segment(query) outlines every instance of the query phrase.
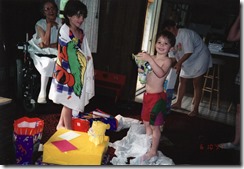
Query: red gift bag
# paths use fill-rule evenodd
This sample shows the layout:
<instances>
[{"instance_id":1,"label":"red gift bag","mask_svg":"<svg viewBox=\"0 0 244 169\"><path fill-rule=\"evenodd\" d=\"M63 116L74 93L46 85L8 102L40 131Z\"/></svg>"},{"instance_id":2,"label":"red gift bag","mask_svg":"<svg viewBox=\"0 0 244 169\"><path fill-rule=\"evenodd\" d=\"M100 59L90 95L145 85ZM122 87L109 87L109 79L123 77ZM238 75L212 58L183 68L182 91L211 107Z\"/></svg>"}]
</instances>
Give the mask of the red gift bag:
<instances>
[{"instance_id":1,"label":"red gift bag","mask_svg":"<svg viewBox=\"0 0 244 169\"><path fill-rule=\"evenodd\" d=\"M32 161L33 153L38 149L42 135L44 126L44 121L38 118L33 118L23 117L14 121L14 139L16 154L16 162L17 164L26 165L31 164L34 162Z\"/></svg>"}]
</instances>

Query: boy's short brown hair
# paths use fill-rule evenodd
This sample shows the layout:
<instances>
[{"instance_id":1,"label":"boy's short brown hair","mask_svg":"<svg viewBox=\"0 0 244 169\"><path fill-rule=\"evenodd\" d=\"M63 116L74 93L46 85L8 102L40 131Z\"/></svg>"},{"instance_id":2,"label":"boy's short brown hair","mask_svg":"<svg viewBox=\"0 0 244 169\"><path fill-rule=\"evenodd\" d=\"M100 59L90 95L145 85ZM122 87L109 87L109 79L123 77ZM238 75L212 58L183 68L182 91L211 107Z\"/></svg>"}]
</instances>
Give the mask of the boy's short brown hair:
<instances>
[{"instance_id":1,"label":"boy's short brown hair","mask_svg":"<svg viewBox=\"0 0 244 169\"><path fill-rule=\"evenodd\" d=\"M159 38L160 37L162 36L165 37L169 40L169 42L172 47L175 46L176 40L175 36L170 32L166 30L162 30L164 31L159 32L156 37L156 42Z\"/></svg>"}]
</instances>

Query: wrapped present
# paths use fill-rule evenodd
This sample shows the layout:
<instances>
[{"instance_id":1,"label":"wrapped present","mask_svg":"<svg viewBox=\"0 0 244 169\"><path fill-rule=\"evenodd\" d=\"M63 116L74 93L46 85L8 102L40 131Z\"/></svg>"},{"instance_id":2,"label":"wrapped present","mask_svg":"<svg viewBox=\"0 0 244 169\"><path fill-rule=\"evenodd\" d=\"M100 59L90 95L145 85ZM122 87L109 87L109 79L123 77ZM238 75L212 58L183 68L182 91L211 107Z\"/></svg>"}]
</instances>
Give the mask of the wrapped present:
<instances>
[{"instance_id":1,"label":"wrapped present","mask_svg":"<svg viewBox=\"0 0 244 169\"><path fill-rule=\"evenodd\" d=\"M90 127L90 121L86 120L88 119L83 119L75 117L72 117L72 129L76 131L84 132L88 132L88 131Z\"/></svg>"},{"instance_id":2,"label":"wrapped present","mask_svg":"<svg viewBox=\"0 0 244 169\"><path fill-rule=\"evenodd\" d=\"M61 130L56 131L44 145L43 148L43 161L44 163L61 165L101 165L104 154L106 153L109 141L109 137L105 135L103 143L100 144L96 146L95 144L90 141L89 142L89 138L88 133L84 132L80 132L71 130L63 129L59 129ZM61 136L65 135L68 137L63 137ZM76 135L76 138L71 136ZM58 145L55 143L59 143Z\"/></svg>"},{"instance_id":3,"label":"wrapped present","mask_svg":"<svg viewBox=\"0 0 244 169\"><path fill-rule=\"evenodd\" d=\"M14 121L14 142L16 153L16 162L17 164L26 165L33 164L33 155L38 149L42 135L43 130L44 126L44 121L38 118L33 118L23 117Z\"/></svg>"},{"instance_id":4,"label":"wrapped present","mask_svg":"<svg viewBox=\"0 0 244 169\"><path fill-rule=\"evenodd\" d=\"M116 118L112 116L107 113L106 113L99 109L95 109L95 110L88 113L83 113L79 114L79 118L84 120L88 120L90 123L90 127L92 127L93 120L94 121L100 121L106 124L109 124L110 126L110 128L106 130L112 131L116 131L118 126L118 122ZM76 127L72 128L77 131L82 131L78 128L80 127L75 126L77 124L71 124L73 125ZM82 124L86 125L84 121Z\"/></svg>"}]
</instances>

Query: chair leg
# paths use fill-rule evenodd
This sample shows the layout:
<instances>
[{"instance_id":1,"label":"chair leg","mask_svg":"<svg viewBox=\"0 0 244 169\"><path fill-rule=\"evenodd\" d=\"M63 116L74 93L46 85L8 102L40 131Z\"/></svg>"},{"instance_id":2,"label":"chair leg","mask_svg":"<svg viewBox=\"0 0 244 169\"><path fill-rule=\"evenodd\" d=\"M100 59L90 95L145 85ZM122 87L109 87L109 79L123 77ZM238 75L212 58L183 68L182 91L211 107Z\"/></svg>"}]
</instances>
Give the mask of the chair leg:
<instances>
[{"instance_id":1,"label":"chair leg","mask_svg":"<svg viewBox=\"0 0 244 169\"><path fill-rule=\"evenodd\" d=\"M205 90L207 83L208 78L207 78L209 75L210 71L208 68L208 70L204 76L205 79L204 80L203 89L202 87L201 101L203 100L205 92Z\"/></svg>"},{"instance_id":2,"label":"chair leg","mask_svg":"<svg viewBox=\"0 0 244 169\"><path fill-rule=\"evenodd\" d=\"M217 70L218 68L217 73L217 110L219 110L220 94L220 81L219 83L220 79L220 65L218 65Z\"/></svg>"},{"instance_id":3,"label":"chair leg","mask_svg":"<svg viewBox=\"0 0 244 169\"><path fill-rule=\"evenodd\" d=\"M211 88L210 91L211 89L210 94L209 108L209 110L212 110L212 105L213 95L214 89L215 79L215 75L216 69L214 65L213 70L213 76L211 84Z\"/></svg>"},{"instance_id":4,"label":"chair leg","mask_svg":"<svg viewBox=\"0 0 244 169\"><path fill-rule=\"evenodd\" d=\"M233 105L233 102L231 102L227 111L229 113L230 112Z\"/></svg>"}]
</instances>

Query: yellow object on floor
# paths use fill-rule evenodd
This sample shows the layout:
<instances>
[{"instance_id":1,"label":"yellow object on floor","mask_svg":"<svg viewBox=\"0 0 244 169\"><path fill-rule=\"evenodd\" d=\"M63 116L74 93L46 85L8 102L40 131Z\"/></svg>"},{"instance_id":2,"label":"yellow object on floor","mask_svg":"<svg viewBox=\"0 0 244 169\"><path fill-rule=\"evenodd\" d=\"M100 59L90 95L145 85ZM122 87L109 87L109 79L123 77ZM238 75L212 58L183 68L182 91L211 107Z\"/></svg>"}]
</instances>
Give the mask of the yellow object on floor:
<instances>
[{"instance_id":1,"label":"yellow object on floor","mask_svg":"<svg viewBox=\"0 0 244 169\"><path fill-rule=\"evenodd\" d=\"M104 142L96 146L93 142L89 141L89 137L87 133L64 129L59 129L61 130L56 131L53 136L51 136L49 140L44 144L43 149L43 162L45 163L63 165L101 165L103 157L103 156L107 150L108 145L109 141L109 137L105 135ZM66 139L59 137L64 134L68 134L71 133L79 134L79 136L67 141L77 148L78 149L67 151L62 151L52 143L64 140ZM60 147L63 148L65 147Z\"/></svg>"}]
</instances>

